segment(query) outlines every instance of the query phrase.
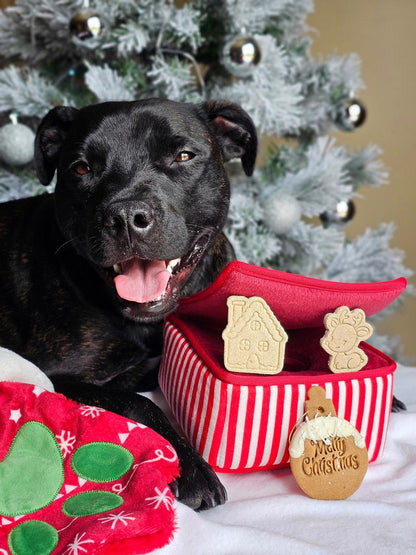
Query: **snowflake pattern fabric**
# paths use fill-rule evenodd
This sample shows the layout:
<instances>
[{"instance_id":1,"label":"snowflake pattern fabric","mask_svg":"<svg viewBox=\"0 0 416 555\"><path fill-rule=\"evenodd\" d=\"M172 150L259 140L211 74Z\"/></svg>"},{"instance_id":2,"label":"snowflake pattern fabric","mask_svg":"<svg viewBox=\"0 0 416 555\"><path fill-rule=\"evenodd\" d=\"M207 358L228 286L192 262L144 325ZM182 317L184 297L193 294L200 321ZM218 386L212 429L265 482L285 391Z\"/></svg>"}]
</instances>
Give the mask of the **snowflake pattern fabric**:
<instances>
[{"instance_id":1,"label":"snowflake pattern fabric","mask_svg":"<svg viewBox=\"0 0 416 555\"><path fill-rule=\"evenodd\" d=\"M2 500L0 516L0 553L22 555L32 553L76 555L100 554L106 555L147 553L168 543L172 538L175 527L175 504L169 485L179 474L178 458L172 446L157 433L143 425L99 408L78 404L57 393L50 393L32 385L0 382L0 426L2 430L0 441L0 496Z\"/></svg>"}]
</instances>

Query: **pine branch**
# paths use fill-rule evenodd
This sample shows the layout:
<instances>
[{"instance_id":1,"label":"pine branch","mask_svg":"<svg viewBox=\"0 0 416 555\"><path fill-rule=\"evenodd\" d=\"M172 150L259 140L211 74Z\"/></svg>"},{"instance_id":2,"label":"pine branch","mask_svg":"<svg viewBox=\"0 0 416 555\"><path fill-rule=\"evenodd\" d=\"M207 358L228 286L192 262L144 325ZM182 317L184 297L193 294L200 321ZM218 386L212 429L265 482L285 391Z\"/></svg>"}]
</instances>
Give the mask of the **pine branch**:
<instances>
[{"instance_id":1,"label":"pine branch","mask_svg":"<svg viewBox=\"0 0 416 555\"><path fill-rule=\"evenodd\" d=\"M85 82L90 91L96 96L97 101L101 102L110 101L127 101L134 100L134 85L130 79L123 79L117 71L113 70L106 64L102 67L88 64L88 70L85 75Z\"/></svg>"},{"instance_id":2,"label":"pine branch","mask_svg":"<svg viewBox=\"0 0 416 555\"><path fill-rule=\"evenodd\" d=\"M57 104L70 104L71 102L53 85L41 76L37 70L21 69L15 66L10 66L0 71L0 111L6 112L15 110L23 115L41 117L52 107Z\"/></svg>"},{"instance_id":3,"label":"pine branch","mask_svg":"<svg viewBox=\"0 0 416 555\"><path fill-rule=\"evenodd\" d=\"M347 282L369 282L390 280L402 276L410 279L414 272L404 266L405 253L400 249L388 247L395 229L394 223L384 224L375 229L367 229L362 235L350 242L345 244L338 254L333 258L322 273L324 279Z\"/></svg>"},{"instance_id":4,"label":"pine branch","mask_svg":"<svg viewBox=\"0 0 416 555\"><path fill-rule=\"evenodd\" d=\"M345 147L335 145L335 140L328 137L320 137L304 151L302 151L302 159L300 148L291 159L300 163L297 167L287 172L273 183L265 185L262 196L266 199L273 191L290 194L296 198L299 202L304 216L309 217L317 216L327 209L332 208L340 199L351 198L352 188L346 166L349 160Z\"/></svg>"},{"instance_id":5,"label":"pine branch","mask_svg":"<svg viewBox=\"0 0 416 555\"><path fill-rule=\"evenodd\" d=\"M263 133L272 133L276 135L294 134L301 123L300 116L301 112L299 106L302 99L300 92L300 83L289 83L288 78L290 61L283 47L276 46L274 37L255 35L255 39L261 48L261 62L253 70L251 77L243 80L238 80L229 86L221 88L217 86L211 87L210 98L218 98L224 96L242 105L252 117L255 124Z\"/></svg>"},{"instance_id":6,"label":"pine branch","mask_svg":"<svg viewBox=\"0 0 416 555\"><path fill-rule=\"evenodd\" d=\"M53 188L53 185L47 188L41 185L35 175L26 170L18 172L14 171L10 171L2 167L0 169L0 202L4 202L20 198L28 197L47 192Z\"/></svg>"}]
</instances>

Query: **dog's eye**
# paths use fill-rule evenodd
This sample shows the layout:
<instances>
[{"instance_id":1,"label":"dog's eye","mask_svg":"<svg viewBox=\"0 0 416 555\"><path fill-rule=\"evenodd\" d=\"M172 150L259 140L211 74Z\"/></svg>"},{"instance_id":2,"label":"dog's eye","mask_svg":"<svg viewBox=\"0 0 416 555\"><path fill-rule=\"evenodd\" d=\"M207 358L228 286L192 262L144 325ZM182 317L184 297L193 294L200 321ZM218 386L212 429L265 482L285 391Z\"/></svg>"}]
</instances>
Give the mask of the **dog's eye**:
<instances>
[{"instance_id":1,"label":"dog's eye","mask_svg":"<svg viewBox=\"0 0 416 555\"><path fill-rule=\"evenodd\" d=\"M80 161L75 163L72 167L76 174L80 176L84 176L85 175L91 171L89 166L86 162Z\"/></svg>"},{"instance_id":2,"label":"dog's eye","mask_svg":"<svg viewBox=\"0 0 416 555\"><path fill-rule=\"evenodd\" d=\"M190 160L195 157L195 154L191 153L193 152L186 151L182 151L176 156L175 161L176 162L186 162Z\"/></svg>"}]
</instances>

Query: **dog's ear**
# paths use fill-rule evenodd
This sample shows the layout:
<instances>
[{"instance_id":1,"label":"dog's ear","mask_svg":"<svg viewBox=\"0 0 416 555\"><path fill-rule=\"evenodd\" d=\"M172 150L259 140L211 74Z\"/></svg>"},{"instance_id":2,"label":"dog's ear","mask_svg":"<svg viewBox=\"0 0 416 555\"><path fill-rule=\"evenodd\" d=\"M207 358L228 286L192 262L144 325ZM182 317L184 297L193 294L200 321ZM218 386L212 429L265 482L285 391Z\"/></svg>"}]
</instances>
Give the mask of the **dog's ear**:
<instances>
[{"instance_id":1,"label":"dog's ear","mask_svg":"<svg viewBox=\"0 0 416 555\"><path fill-rule=\"evenodd\" d=\"M75 116L78 111L76 108L65 106L58 106L49 111L41 121L38 128L35 140L35 165L38 178L43 185L48 185L52 179L56 169L61 149Z\"/></svg>"},{"instance_id":2,"label":"dog's ear","mask_svg":"<svg viewBox=\"0 0 416 555\"><path fill-rule=\"evenodd\" d=\"M201 104L202 108L208 116L208 124L221 147L225 161L235 158L240 157L246 175L253 175L257 152L257 133L253 122L249 115L237 104L227 101L208 101Z\"/></svg>"}]
</instances>

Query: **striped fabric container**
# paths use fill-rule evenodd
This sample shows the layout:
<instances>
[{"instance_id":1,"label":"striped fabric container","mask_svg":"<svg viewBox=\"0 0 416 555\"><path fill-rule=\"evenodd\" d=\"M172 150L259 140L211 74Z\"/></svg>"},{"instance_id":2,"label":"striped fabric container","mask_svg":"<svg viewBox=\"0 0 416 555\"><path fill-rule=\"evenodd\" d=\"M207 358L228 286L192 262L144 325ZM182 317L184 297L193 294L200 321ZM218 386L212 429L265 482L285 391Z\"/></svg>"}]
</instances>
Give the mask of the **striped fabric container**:
<instances>
[{"instance_id":1,"label":"striped fabric container","mask_svg":"<svg viewBox=\"0 0 416 555\"><path fill-rule=\"evenodd\" d=\"M317 292L312 286L330 289L329 300L319 302L320 307L310 313L320 312L320 323L324 314L345 303L341 301L349 285L354 287L353 296L357 296L357 287L368 284L342 284L342 290L334 288L334 283L295 276L232 262L207 291L184 300L177 312L166 321L164 348L159 381L168 403L189 441L216 470L222 472L243 472L289 466L288 442L291 432L302 417L307 391L313 385L320 385L334 404L338 416L351 422L365 438L370 462L375 460L382 454L385 444L392 400L394 361L366 343L359 344L369 358L367 366L358 373L334 374L328 370L328 355L319 347L319 339L324 333L323 324L310 327L294 328L295 315L293 302L305 310L305 297ZM247 286L251 294L265 298L289 335L283 372L273 376L248 375L228 372L222 364L223 346L221 333L227 323L226 300L230 294L247 295ZM356 304L349 299L350 307L361 307L367 314L375 312L369 306L378 307L381 294L385 306L405 288L405 280L396 280L372 289L372 301L365 302L370 290L360 289L361 303ZM273 285L268 281L263 291L258 285L253 289L252 278L246 287L240 273L257 272L256 279L264 281L264 272L273 272ZM292 291L287 290L288 283L309 290L303 291L302 302L297 302ZM291 298L291 310L286 313L278 307L284 298ZM317 319L310 317L309 321L315 324ZM282 278L287 281L282 288ZM351 288L346 296L353 294Z\"/></svg>"}]
</instances>

